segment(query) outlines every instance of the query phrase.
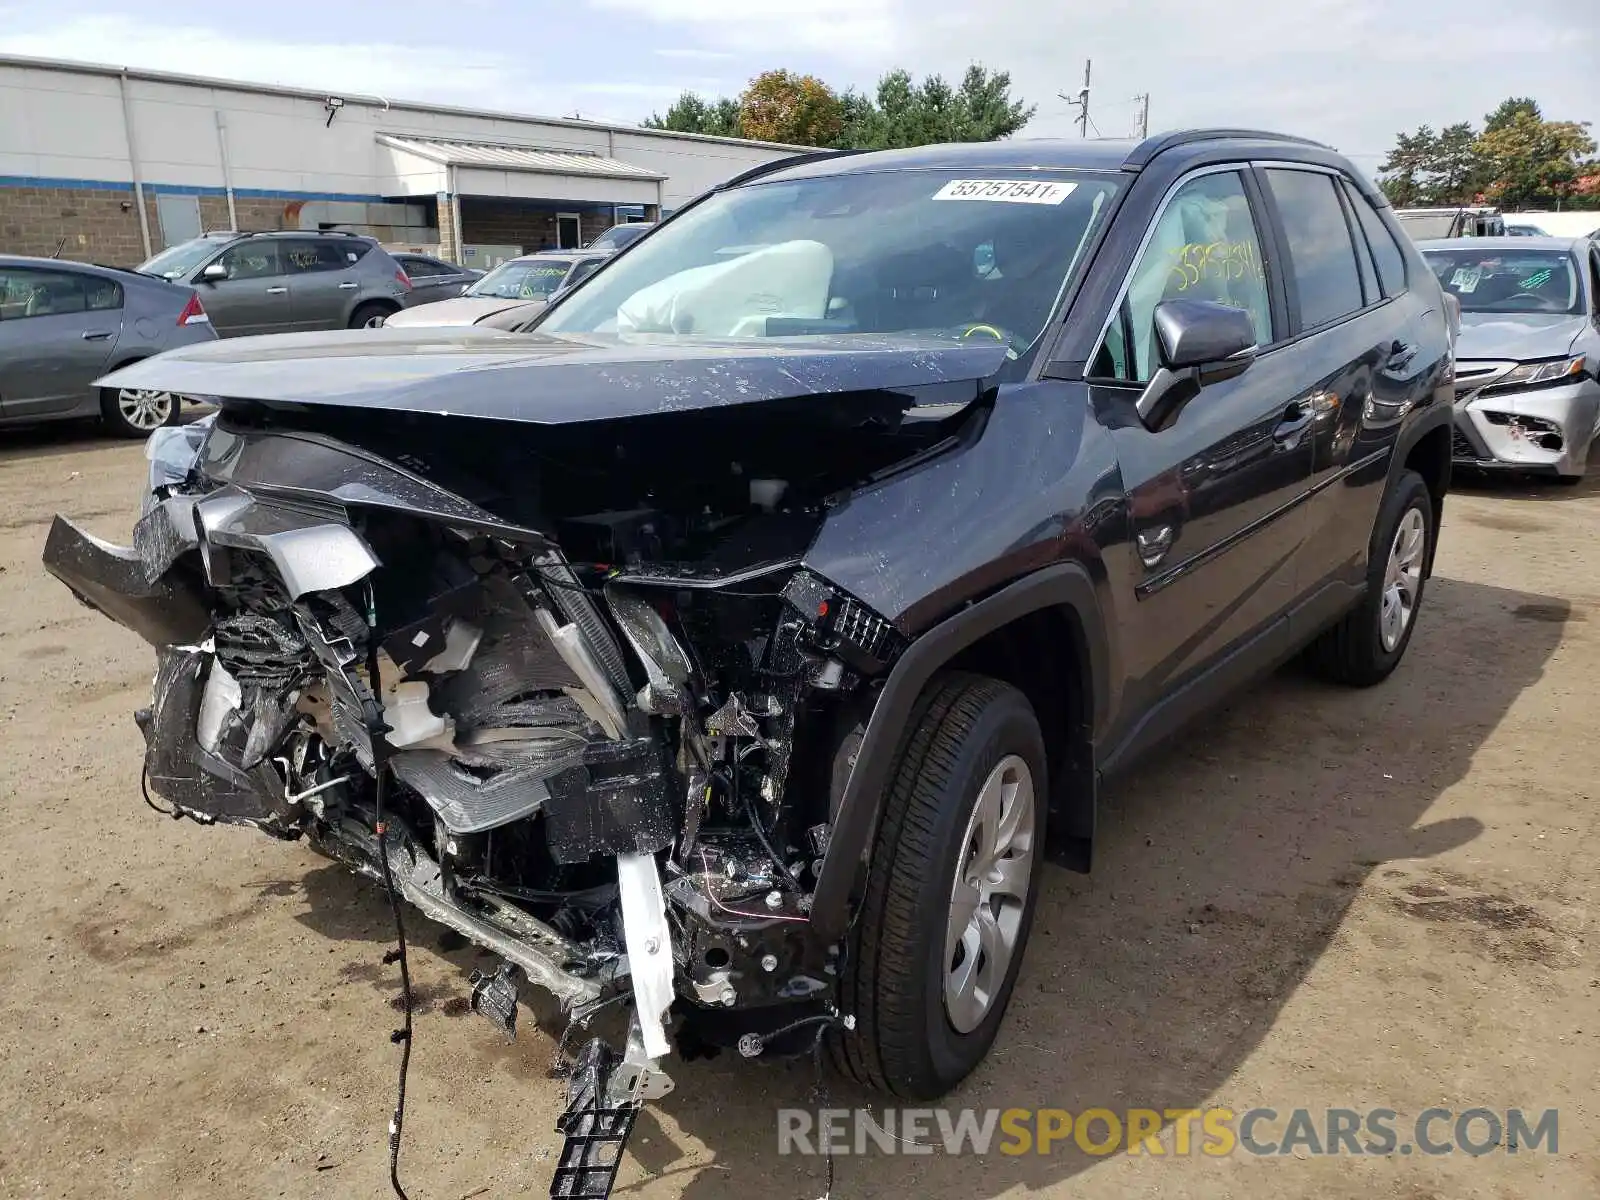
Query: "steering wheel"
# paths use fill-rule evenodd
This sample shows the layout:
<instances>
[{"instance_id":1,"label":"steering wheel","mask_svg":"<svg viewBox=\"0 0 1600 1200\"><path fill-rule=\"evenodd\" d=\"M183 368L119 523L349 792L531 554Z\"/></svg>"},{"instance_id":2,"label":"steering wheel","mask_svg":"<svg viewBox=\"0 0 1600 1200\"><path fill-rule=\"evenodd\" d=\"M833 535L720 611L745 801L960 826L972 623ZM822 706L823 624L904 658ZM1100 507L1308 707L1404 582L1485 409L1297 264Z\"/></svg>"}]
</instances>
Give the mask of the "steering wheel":
<instances>
[{"instance_id":1,"label":"steering wheel","mask_svg":"<svg viewBox=\"0 0 1600 1200\"><path fill-rule=\"evenodd\" d=\"M955 328L957 340L966 341L974 337L981 337L991 339L1006 346L1008 359L1015 359L1026 349L1028 345L1001 327L990 323L976 322Z\"/></svg>"},{"instance_id":2,"label":"steering wheel","mask_svg":"<svg viewBox=\"0 0 1600 1200\"><path fill-rule=\"evenodd\" d=\"M1545 297L1532 293L1524 292L1520 292L1508 296L1503 303L1508 303L1520 299L1532 300L1542 307L1548 306L1548 302Z\"/></svg>"}]
</instances>

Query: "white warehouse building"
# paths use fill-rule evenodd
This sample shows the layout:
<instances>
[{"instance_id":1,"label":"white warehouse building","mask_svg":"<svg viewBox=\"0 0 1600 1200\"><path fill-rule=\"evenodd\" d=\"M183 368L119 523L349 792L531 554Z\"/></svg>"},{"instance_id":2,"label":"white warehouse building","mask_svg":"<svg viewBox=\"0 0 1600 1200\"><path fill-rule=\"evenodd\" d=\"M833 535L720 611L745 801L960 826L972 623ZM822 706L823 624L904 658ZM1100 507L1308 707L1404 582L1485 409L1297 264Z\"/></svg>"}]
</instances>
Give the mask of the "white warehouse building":
<instances>
[{"instance_id":1,"label":"white warehouse building","mask_svg":"<svg viewBox=\"0 0 1600 1200\"><path fill-rule=\"evenodd\" d=\"M651 130L575 119L551 119L70 62L0 56L0 252L128 265L207 230L342 229L372 234L387 245L431 250L468 265L485 266L516 253L580 246L619 220L654 220L737 173L797 152L794 146Z\"/></svg>"}]
</instances>

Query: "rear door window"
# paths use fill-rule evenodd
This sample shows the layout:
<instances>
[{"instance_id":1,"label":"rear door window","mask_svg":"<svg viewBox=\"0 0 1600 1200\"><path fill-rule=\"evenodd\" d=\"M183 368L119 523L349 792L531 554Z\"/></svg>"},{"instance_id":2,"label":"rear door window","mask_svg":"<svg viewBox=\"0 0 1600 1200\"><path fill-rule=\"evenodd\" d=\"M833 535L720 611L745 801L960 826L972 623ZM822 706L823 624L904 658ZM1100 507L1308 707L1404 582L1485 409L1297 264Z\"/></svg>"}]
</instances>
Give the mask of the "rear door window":
<instances>
[{"instance_id":1,"label":"rear door window","mask_svg":"<svg viewBox=\"0 0 1600 1200\"><path fill-rule=\"evenodd\" d=\"M18 268L0 270L0 320L16 320L28 318L120 309L123 303L123 289L117 282L99 276L66 271Z\"/></svg>"},{"instance_id":2,"label":"rear door window","mask_svg":"<svg viewBox=\"0 0 1600 1200\"><path fill-rule=\"evenodd\" d=\"M1332 176L1318 172L1287 169L1269 169L1264 172L1284 226L1290 262L1288 280L1298 299L1301 330L1315 329L1362 309L1363 293L1355 249Z\"/></svg>"},{"instance_id":3,"label":"rear door window","mask_svg":"<svg viewBox=\"0 0 1600 1200\"><path fill-rule=\"evenodd\" d=\"M289 274L304 274L343 270L349 265L341 247L329 240L312 240L286 239L281 244L281 252Z\"/></svg>"}]
</instances>

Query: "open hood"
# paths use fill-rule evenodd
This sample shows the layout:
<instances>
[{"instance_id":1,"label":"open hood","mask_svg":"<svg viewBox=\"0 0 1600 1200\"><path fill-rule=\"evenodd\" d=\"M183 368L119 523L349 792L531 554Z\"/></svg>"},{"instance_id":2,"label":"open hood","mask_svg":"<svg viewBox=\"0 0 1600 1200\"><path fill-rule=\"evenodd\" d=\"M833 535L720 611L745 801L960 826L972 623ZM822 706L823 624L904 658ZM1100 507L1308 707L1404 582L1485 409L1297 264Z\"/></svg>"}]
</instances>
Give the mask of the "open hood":
<instances>
[{"instance_id":1,"label":"open hood","mask_svg":"<svg viewBox=\"0 0 1600 1200\"><path fill-rule=\"evenodd\" d=\"M258 401L269 405L328 406L487 418L552 425L730 406L811 395L934 389L926 403L962 403L976 396L975 382L993 375L1006 362L1007 347L991 341L958 342L939 338L862 335L712 340L669 335L573 336L447 328L422 330L388 329L252 337L201 344L127 366L98 381L98 386L160 390L203 399Z\"/></svg>"}]
</instances>

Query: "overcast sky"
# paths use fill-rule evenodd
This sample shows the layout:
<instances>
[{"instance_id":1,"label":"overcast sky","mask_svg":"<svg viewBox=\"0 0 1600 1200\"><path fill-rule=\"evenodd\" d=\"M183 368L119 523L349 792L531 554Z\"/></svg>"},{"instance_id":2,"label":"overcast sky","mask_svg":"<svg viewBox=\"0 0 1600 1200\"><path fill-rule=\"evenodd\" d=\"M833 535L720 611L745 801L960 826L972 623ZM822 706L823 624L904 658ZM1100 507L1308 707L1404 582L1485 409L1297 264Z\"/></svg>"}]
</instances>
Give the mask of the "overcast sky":
<instances>
[{"instance_id":1,"label":"overcast sky","mask_svg":"<svg viewBox=\"0 0 1600 1200\"><path fill-rule=\"evenodd\" d=\"M1239 124L1299 133L1336 144L1371 172L1400 129L1473 120L1507 95L1533 95L1551 118L1600 121L1600 9L1594 0L1089 0L615 0L449 0L275 1L269 5L210 0L55 0L48 4L0 1L0 51L422 100L635 123L686 89L733 95L760 70L780 66L816 74L835 86L869 87L893 66L957 77L971 61L1011 72L1015 93L1039 107L1025 135L1071 135L1075 114L1057 94L1077 92L1086 58L1094 59L1090 117L1106 137L1129 134L1137 92L1151 93L1151 129L1203 124Z\"/></svg>"}]
</instances>

